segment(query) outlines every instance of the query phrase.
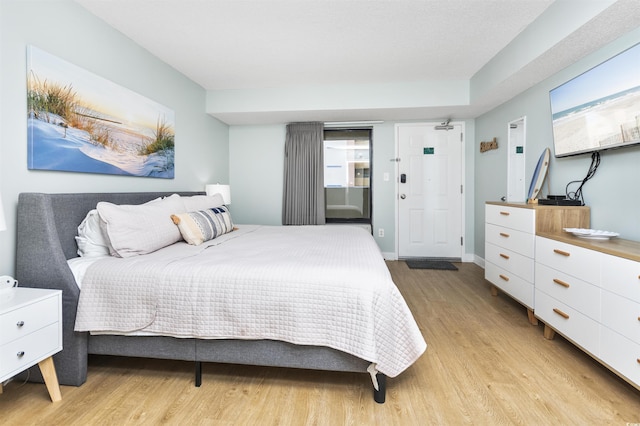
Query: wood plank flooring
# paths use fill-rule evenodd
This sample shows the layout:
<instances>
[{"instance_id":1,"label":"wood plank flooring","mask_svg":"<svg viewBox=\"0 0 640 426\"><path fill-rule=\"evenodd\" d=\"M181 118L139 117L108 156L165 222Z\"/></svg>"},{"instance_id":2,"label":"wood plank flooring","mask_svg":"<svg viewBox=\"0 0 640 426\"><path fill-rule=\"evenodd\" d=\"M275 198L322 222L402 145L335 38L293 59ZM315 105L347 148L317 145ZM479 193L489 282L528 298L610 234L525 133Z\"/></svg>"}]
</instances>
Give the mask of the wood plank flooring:
<instances>
[{"instance_id":1,"label":"wood plank flooring","mask_svg":"<svg viewBox=\"0 0 640 426\"><path fill-rule=\"evenodd\" d=\"M483 269L473 264L457 264L459 271L411 270L401 261L387 262L395 281L408 303L429 345L426 352L413 366L396 378L388 380L387 402L382 405L374 403L368 377L364 375L229 365L203 364L203 385L194 388L193 363L172 361L113 357L91 357L87 382L81 387L62 386L62 402L51 403L44 384L10 382L0 396L0 423L4 425L151 425L155 424L206 425L502 425L626 425L640 423L640 392L616 376L561 337L549 342L542 337L542 324L534 327L528 323L525 309L505 295L491 296L488 283L483 279Z\"/></svg>"}]
</instances>

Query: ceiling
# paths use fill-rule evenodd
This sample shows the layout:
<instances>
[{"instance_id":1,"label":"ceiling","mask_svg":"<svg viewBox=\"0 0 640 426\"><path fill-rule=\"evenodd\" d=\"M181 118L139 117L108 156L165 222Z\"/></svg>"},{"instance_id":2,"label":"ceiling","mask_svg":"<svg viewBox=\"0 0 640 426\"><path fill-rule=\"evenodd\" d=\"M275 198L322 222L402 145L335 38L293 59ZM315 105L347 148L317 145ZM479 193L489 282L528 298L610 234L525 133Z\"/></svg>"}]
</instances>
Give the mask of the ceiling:
<instances>
[{"instance_id":1,"label":"ceiling","mask_svg":"<svg viewBox=\"0 0 640 426\"><path fill-rule=\"evenodd\" d=\"M83 7L210 92L234 90L247 94L252 91L316 87L338 87L346 85L376 85L459 80L470 81L555 1L548 0L211 0L75 0ZM446 109L446 116L471 118L512 97L569 64L638 25L640 14L637 0L620 0L573 33L564 37L496 84L477 102ZM275 120L294 121L307 116L317 119L343 118L410 119L445 114L445 110L433 105L423 108L381 105L373 115L370 110L354 108L333 110L333 114L320 114L316 111L274 111L271 117L238 115L224 109L213 115L230 124Z\"/></svg>"}]
</instances>

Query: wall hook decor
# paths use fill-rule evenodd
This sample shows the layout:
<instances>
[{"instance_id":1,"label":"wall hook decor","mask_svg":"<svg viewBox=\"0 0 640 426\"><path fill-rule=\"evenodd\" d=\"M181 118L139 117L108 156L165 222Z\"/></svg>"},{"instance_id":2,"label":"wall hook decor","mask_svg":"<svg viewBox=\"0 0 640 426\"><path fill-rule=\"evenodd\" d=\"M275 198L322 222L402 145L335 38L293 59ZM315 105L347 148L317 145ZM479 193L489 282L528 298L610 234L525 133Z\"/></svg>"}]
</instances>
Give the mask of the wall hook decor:
<instances>
[{"instance_id":1,"label":"wall hook decor","mask_svg":"<svg viewBox=\"0 0 640 426\"><path fill-rule=\"evenodd\" d=\"M499 148L498 147L497 139L495 136L492 141L484 141L480 143L480 153Z\"/></svg>"}]
</instances>

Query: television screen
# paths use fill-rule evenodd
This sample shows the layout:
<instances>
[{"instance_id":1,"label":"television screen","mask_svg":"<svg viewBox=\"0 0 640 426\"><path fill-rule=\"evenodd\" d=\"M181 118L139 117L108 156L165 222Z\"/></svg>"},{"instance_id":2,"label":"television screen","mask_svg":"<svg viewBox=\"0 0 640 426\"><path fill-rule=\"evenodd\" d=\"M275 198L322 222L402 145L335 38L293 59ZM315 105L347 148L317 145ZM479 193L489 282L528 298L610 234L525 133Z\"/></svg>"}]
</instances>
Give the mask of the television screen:
<instances>
[{"instance_id":1,"label":"television screen","mask_svg":"<svg viewBox=\"0 0 640 426\"><path fill-rule=\"evenodd\" d=\"M579 154L631 145L640 143L640 43L550 91L553 135L555 156L560 157Z\"/></svg>"}]
</instances>

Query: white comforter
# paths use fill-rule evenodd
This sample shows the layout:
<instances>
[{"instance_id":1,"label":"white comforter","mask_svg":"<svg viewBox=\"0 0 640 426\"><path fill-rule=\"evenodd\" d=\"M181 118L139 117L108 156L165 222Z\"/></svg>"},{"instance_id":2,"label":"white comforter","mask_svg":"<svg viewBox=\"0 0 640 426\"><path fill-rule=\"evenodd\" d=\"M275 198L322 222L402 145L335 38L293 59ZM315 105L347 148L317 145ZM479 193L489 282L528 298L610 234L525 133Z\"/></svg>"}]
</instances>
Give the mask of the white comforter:
<instances>
[{"instance_id":1,"label":"white comforter","mask_svg":"<svg viewBox=\"0 0 640 426\"><path fill-rule=\"evenodd\" d=\"M238 230L198 246L178 243L147 255L123 259L109 257L96 262L88 268L83 279L75 330L120 333L141 331L170 336L221 339L270 339L305 345L327 346L348 353L376 364L379 371L393 378L411 365L426 350L426 344L405 301L393 282L375 241L364 229L347 226L274 227L243 225Z\"/></svg>"}]
</instances>

